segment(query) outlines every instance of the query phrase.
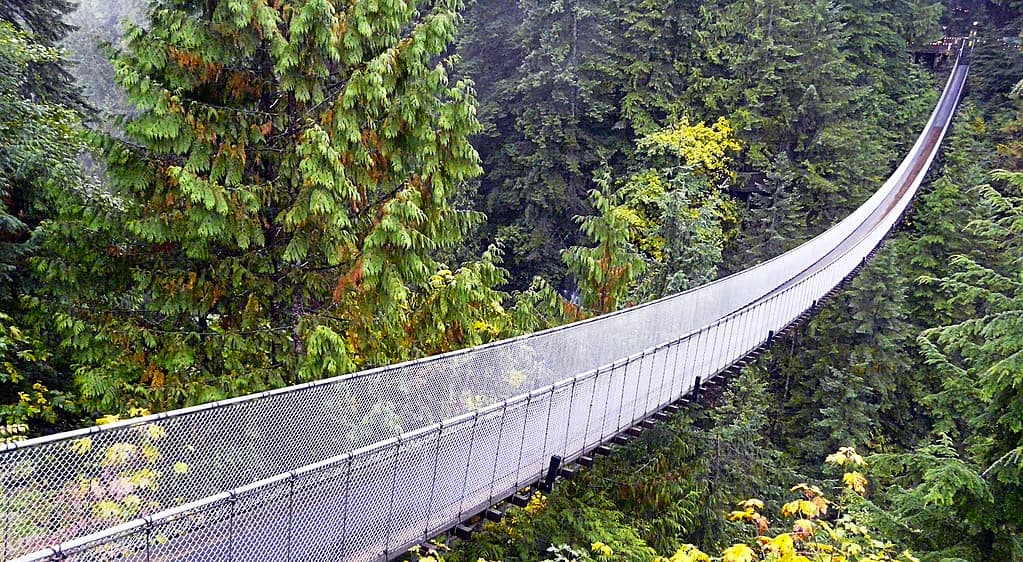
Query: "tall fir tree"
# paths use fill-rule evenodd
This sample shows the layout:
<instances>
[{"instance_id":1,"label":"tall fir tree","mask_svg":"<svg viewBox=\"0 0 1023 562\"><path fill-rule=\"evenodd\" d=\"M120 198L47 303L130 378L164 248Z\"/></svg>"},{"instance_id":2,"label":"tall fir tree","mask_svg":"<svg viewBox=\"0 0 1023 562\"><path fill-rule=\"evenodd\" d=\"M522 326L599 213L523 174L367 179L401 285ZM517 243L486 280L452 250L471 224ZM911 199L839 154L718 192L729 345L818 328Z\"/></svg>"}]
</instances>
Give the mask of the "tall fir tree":
<instances>
[{"instance_id":1,"label":"tall fir tree","mask_svg":"<svg viewBox=\"0 0 1023 562\"><path fill-rule=\"evenodd\" d=\"M501 294L492 289L503 277L497 253L458 269L439 262L434 256L456 244L479 216L452 207L451 200L461 184L480 174L479 158L467 139L479 131L471 84L449 82L447 54L459 23L460 0L433 2L209 0L153 4L146 28L131 25L114 63L117 79L138 111L123 122L124 139L101 138L109 172L108 194L65 206L51 234L51 256L38 267L49 280L65 345L73 351L80 393L92 411L115 411L135 406L162 409L257 391L484 341L494 336L486 321L502 316Z\"/></svg>"}]
</instances>

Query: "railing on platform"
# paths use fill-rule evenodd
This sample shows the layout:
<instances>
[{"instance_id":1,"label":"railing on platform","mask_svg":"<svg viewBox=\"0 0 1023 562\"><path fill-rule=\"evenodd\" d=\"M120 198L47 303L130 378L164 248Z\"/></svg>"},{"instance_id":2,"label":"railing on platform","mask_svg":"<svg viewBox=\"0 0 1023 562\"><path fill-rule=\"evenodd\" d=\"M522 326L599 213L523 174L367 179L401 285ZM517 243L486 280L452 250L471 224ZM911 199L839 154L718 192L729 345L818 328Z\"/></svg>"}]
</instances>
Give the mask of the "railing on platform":
<instances>
[{"instance_id":1,"label":"railing on platform","mask_svg":"<svg viewBox=\"0 0 1023 562\"><path fill-rule=\"evenodd\" d=\"M697 289L595 319L481 347L285 389L4 446L0 451L0 492L3 498L2 560L133 560L146 561L181 560L373 560L400 555L410 546L449 528L539 478L551 455L572 460L690 391L697 377L710 378L764 343L848 276L881 242L907 207L936 154L962 90L968 65L957 65L922 135L889 180L863 205L835 227L782 256Z\"/></svg>"}]
</instances>

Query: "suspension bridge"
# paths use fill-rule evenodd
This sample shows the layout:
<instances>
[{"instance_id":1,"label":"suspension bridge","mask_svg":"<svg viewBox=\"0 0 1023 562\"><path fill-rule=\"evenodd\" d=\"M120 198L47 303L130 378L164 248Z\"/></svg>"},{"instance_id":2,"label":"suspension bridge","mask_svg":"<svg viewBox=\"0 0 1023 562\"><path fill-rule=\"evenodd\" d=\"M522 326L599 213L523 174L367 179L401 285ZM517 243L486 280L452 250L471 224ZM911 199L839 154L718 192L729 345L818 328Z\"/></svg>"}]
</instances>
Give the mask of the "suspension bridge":
<instances>
[{"instance_id":1,"label":"suspension bridge","mask_svg":"<svg viewBox=\"0 0 1023 562\"><path fill-rule=\"evenodd\" d=\"M47 561L374 561L401 557L410 547L456 527L545 477L552 459L573 463L661 411L766 344L779 332L806 315L862 266L905 213L939 149L965 85L971 49L963 44L942 94L922 133L898 168L869 200L833 228L783 255L707 285L657 301L582 322L466 350L230 400L4 445L0 449L0 561Z\"/></svg>"}]
</instances>

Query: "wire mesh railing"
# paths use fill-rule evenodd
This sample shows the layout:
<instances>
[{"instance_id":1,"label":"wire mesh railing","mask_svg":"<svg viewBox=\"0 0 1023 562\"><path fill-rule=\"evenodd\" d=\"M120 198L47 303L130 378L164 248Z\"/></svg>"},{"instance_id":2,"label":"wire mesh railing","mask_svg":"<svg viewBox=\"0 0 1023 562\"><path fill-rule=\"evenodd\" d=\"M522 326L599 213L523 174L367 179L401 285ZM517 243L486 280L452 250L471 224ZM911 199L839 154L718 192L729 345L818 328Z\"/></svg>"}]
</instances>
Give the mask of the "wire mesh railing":
<instances>
[{"instance_id":1,"label":"wire mesh railing","mask_svg":"<svg viewBox=\"0 0 1023 562\"><path fill-rule=\"evenodd\" d=\"M0 452L0 491L3 497L3 560L355 560L370 560L395 555L538 479L551 455L571 460L690 391L697 377L709 378L754 349L812 305L852 272L888 233L910 201L934 157L962 89L967 67L957 65L927 126L905 160L877 193L842 222L809 242L768 262L705 286L620 313L477 348L319 382L5 446Z\"/></svg>"}]
</instances>

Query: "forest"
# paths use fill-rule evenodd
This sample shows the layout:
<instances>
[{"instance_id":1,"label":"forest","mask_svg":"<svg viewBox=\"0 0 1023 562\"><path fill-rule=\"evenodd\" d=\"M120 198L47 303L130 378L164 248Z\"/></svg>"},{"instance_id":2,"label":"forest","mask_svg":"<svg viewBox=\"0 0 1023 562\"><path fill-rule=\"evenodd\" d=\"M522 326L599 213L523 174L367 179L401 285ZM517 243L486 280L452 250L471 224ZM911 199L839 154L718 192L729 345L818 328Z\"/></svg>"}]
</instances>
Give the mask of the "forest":
<instances>
[{"instance_id":1,"label":"forest","mask_svg":"<svg viewBox=\"0 0 1023 562\"><path fill-rule=\"evenodd\" d=\"M268 390L487 343L608 313L701 285L792 249L840 220L876 191L910 146L937 100L951 63L920 56L920 47L977 32L968 92L943 151L910 213L865 270L815 316L720 389L578 476L483 528L471 541L441 542L410 555L422 562L500 561L1023 561L1023 265L1023 3L1011 0L708 0L346 0L0 0L0 443Z\"/></svg>"}]
</instances>

